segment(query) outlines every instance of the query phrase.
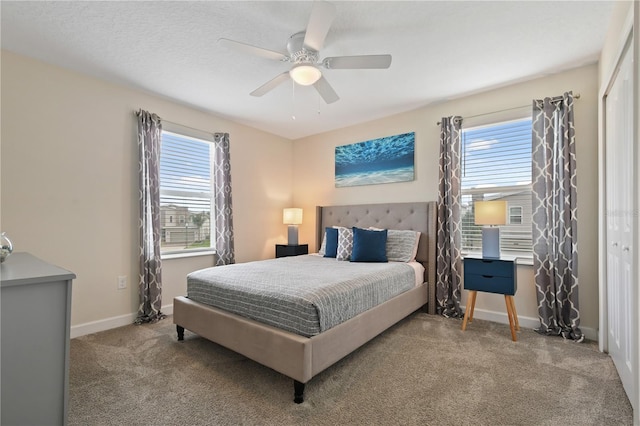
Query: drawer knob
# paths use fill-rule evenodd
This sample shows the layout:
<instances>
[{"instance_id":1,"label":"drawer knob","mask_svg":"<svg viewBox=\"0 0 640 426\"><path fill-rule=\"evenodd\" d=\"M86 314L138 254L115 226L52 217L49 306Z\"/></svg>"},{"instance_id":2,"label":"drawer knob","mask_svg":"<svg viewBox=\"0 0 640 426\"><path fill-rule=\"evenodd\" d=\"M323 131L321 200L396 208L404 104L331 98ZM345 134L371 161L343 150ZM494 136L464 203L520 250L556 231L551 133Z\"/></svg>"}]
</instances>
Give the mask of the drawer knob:
<instances>
[{"instance_id":1,"label":"drawer knob","mask_svg":"<svg viewBox=\"0 0 640 426\"><path fill-rule=\"evenodd\" d=\"M493 276L491 275L483 275L485 274L481 275L485 278L493 278Z\"/></svg>"}]
</instances>

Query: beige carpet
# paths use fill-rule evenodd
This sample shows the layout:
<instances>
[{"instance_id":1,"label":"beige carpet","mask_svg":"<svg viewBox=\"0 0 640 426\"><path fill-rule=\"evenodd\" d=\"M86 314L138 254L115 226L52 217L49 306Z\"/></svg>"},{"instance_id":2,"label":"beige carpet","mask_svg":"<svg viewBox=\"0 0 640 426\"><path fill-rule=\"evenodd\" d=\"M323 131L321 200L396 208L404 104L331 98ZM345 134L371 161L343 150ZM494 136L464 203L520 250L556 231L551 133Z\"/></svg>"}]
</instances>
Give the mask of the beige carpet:
<instances>
[{"instance_id":1,"label":"beige carpet","mask_svg":"<svg viewBox=\"0 0 640 426\"><path fill-rule=\"evenodd\" d=\"M462 333L461 321L419 313L414 314L311 380L306 387L304 404L293 404L293 380L187 331L184 342L178 342L171 317L152 325L130 326L73 339L71 347L69 425L333 425L359 424L396 425L632 425L632 410L611 359L598 351L595 343L576 344L559 338L541 336L526 328L519 332L519 342L511 342L508 326L476 320Z\"/></svg>"}]
</instances>

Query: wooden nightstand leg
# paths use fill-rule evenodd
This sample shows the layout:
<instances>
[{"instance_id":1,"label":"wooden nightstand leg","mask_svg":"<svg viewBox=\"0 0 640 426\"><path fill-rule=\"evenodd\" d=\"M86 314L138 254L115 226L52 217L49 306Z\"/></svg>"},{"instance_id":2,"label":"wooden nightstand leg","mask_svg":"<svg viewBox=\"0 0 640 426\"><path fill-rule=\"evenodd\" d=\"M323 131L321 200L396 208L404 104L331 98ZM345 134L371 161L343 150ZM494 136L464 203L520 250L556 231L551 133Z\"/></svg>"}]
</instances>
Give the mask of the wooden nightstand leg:
<instances>
[{"instance_id":1,"label":"wooden nightstand leg","mask_svg":"<svg viewBox=\"0 0 640 426\"><path fill-rule=\"evenodd\" d=\"M505 296L505 303L506 305L510 328L512 339L513 341L517 341L517 337L514 322L514 317L512 308L512 304L509 299L510 296L506 295Z\"/></svg>"},{"instance_id":2,"label":"wooden nightstand leg","mask_svg":"<svg viewBox=\"0 0 640 426\"><path fill-rule=\"evenodd\" d=\"M477 291L471 290L469 294L469 296L466 309L462 327L462 331L466 330L467 321L471 322L473 318L473 313Z\"/></svg>"},{"instance_id":3,"label":"wooden nightstand leg","mask_svg":"<svg viewBox=\"0 0 640 426\"><path fill-rule=\"evenodd\" d=\"M509 296L509 299L511 304L513 317L514 317L515 327L518 332L520 330L518 318L516 309L515 302L513 296Z\"/></svg>"},{"instance_id":4,"label":"wooden nightstand leg","mask_svg":"<svg viewBox=\"0 0 640 426\"><path fill-rule=\"evenodd\" d=\"M472 322L473 321L473 317L475 305L476 301L477 291L472 291L470 297L471 295L471 308L470 313L469 322Z\"/></svg>"}]
</instances>

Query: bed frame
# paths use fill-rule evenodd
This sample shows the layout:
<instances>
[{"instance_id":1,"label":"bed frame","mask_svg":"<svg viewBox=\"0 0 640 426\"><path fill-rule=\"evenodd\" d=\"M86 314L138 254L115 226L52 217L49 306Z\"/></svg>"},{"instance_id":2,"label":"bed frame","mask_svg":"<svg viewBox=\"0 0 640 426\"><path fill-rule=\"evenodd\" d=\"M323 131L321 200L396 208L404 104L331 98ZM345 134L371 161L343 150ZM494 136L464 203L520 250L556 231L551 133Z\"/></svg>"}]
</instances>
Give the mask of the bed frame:
<instances>
[{"instance_id":1,"label":"bed frame","mask_svg":"<svg viewBox=\"0 0 640 426\"><path fill-rule=\"evenodd\" d=\"M309 338L278 329L189 299L183 296L174 298L173 321L177 326L178 340L184 340L184 329L189 330L205 338L228 348L289 377L294 380L294 402L303 403L304 386L310 379L405 317L427 304L429 314L435 313L436 202L417 202L411 203L377 204L343 206L317 207L316 225L317 229L317 247L320 247L325 226L350 226L416 230L422 232L416 258L425 268L425 281L422 285L401 294L396 297L320 334Z\"/></svg>"}]
</instances>

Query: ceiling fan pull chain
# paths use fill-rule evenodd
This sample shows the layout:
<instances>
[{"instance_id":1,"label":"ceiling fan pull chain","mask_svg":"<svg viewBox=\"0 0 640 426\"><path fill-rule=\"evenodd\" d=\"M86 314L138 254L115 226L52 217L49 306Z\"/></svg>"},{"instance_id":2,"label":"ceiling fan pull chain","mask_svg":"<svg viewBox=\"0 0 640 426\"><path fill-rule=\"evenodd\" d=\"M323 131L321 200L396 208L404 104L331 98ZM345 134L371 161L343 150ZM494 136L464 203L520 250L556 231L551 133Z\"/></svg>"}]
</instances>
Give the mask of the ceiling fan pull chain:
<instances>
[{"instance_id":1,"label":"ceiling fan pull chain","mask_svg":"<svg viewBox=\"0 0 640 426\"><path fill-rule=\"evenodd\" d=\"M292 104L291 102L292 108L292 120L296 120L295 111L295 83L292 78Z\"/></svg>"}]
</instances>

